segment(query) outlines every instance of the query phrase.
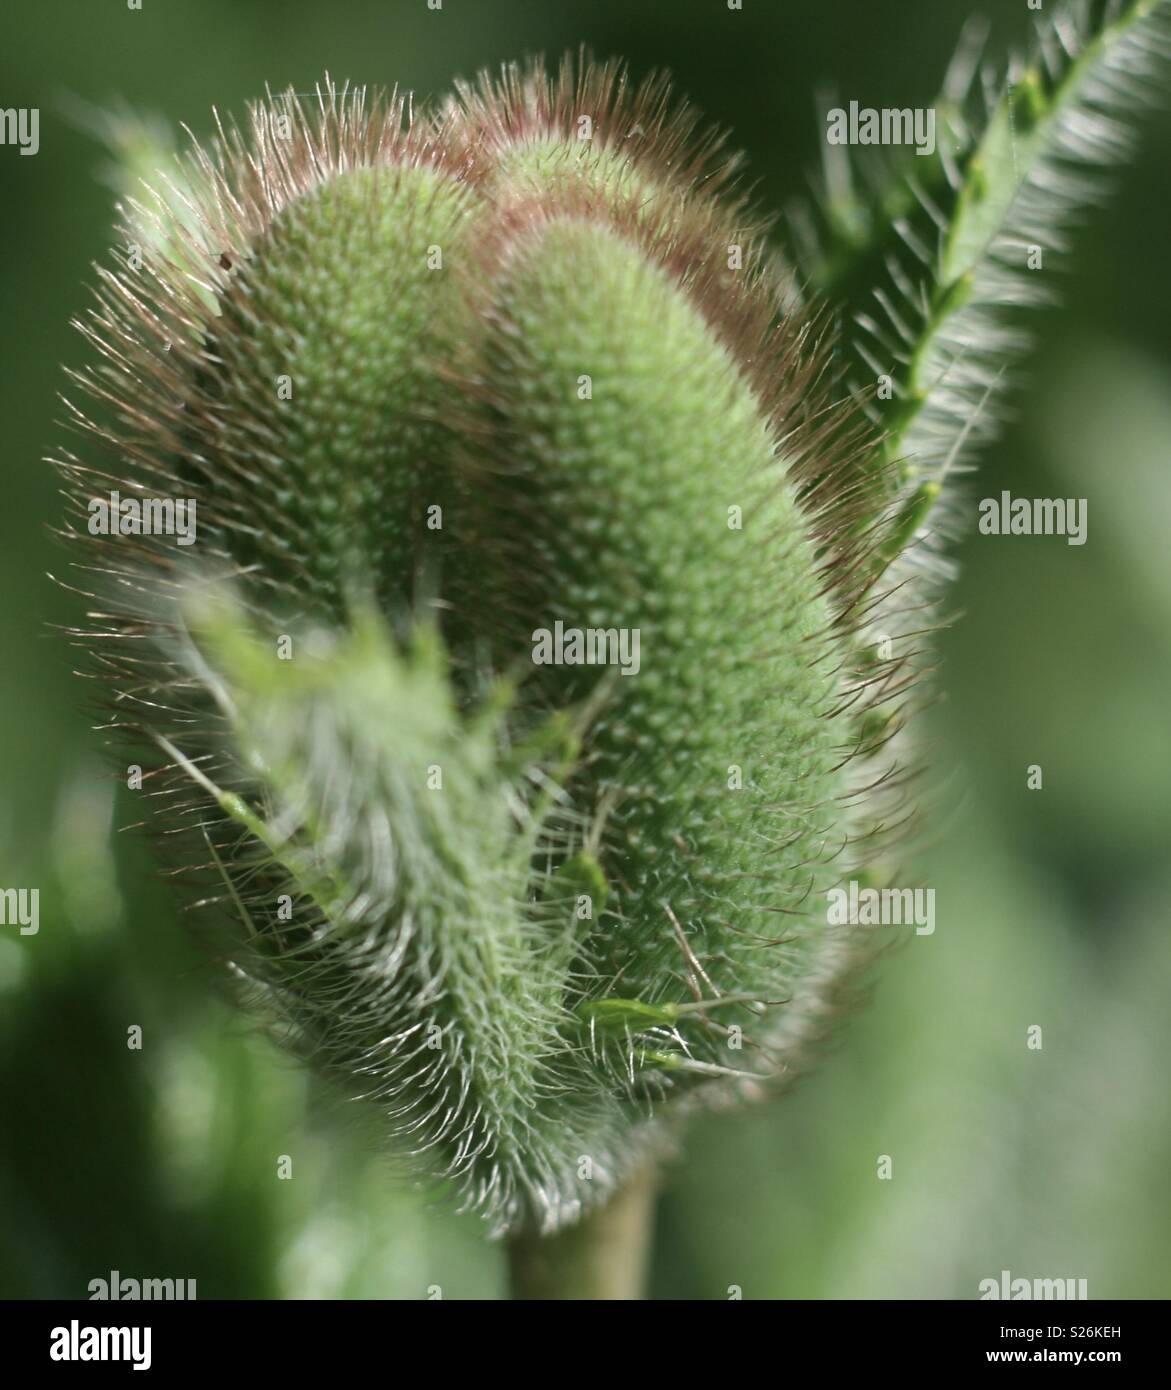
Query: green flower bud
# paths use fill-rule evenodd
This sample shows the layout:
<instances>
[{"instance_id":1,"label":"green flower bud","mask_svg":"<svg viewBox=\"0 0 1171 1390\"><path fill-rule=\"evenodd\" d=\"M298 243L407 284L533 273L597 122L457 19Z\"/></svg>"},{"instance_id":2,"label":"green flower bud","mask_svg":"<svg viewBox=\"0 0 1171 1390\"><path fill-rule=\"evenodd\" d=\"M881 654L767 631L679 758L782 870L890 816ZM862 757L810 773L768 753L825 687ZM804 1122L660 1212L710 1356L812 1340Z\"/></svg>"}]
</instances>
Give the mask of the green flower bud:
<instances>
[{"instance_id":1,"label":"green flower bud","mask_svg":"<svg viewBox=\"0 0 1171 1390\"><path fill-rule=\"evenodd\" d=\"M560 1226L605 1197L658 1140L663 1119L684 1104L752 1093L792 1072L857 951L847 931L826 922L825 895L856 859L867 822L855 801L862 723L884 682L853 692L852 613L884 527L856 508L857 436L825 397L816 327L727 180L733 165L653 81L631 96L620 69L566 69L553 84L534 70L466 91L431 118L406 122L401 102L326 89L313 113L291 93L253 111L249 133L228 132L159 195L151 253L103 279L92 335L105 361L82 379L111 417L93 425L102 461L62 460L79 518L115 485L123 499L191 499L199 524L186 551L168 534L73 527L102 608L88 635L116 693L117 725L156 748L156 820L204 906L203 928L253 1006L300 1052L381 1118L390 1147L454 1186L497 1229Z\"/></svg>"},{"instance_id":2,"label":"green flower bud","mask_svg":"<svg viewBox=\"0 0 1171 1390\"><path fill-rule=\"evenodd\" d=\"M675 1114L764 1092L791 1077L832 1017L866 948L826 907L843 879L882 883L889 836L905 821L903 722L915 677L914 634L929 621L932 525L947 480L995 384L993 311L1015 299L993 223L1034 218L1054 156L1080 147L1113 77L1150 41L1148 0L1126 0L1101 27L1087 15L1055 95L1033 85L923 172L937 235L909 224L911 193L883 194L841 245L851 206L827 208L828 242L810 277L846 305L870 264L883 264L909 309L878 299L902 342L889 419L844 390L842 354L731 182L737 165L655 77L634 92L617 66L510 69L418 117L399 99L325 86L309 108L289 92L180 162L153 138L133 158L160 162L152 193L127 204L117 271L102 273L98 308L84 326L101 359L75 378L94 401L85 458L63 454L76 568L92 609L78 633L112 694L108 723L153 757L148 805L215 957L276 1034L379 1121L387 1146L502 1231L558 1230L640 1174ZM866 311L852 353L869 366L889 335ZM921 292L900 260L905 241L925 268Z\"/></svg>"}]
</instances>

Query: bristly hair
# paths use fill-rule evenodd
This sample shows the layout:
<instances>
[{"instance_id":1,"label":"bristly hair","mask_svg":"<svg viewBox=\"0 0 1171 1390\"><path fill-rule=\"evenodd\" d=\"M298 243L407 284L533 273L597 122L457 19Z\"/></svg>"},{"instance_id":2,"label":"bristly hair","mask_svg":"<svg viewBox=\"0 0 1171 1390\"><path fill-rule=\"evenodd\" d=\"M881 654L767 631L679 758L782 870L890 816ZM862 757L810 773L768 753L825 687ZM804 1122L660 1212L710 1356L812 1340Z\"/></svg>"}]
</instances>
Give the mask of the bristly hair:
<instances>
[{"instance_id":1,"label":"bristly hair","mask_svg":"<svg viewBox=\"0 0 1171 1390\"><path fill-rule=\"evenodd\" d=\"M1056 298L1029 263L1030 252L1041 249L1046 270L1060 264L1083 209L1101 199L1109 180L1100 171L1118 166L1133 146L1132 114L1164 102L1171 43L1171 20L1165 0L1076 0L1036 16L1029 51L1000 66L981 60L989 28L980 20L970 20L937 99L938 137L933 155L825 145L825 168L812 202L792 206L787 221L789 255L835 320L835 378L882 438L877 485L896 517L896 545L885 552L885 593L874 592L858 637L865 648L886 637L902 652L934 627L943 582L955 573L945 551L963 526L964 481L979 450L996 436L1014 367L1031 341L1020 311ZM894 399L875 400L875 384L888 375Z\"/></svg>"},{"instance_id":2,"label":"bristly hair","mask_svg":"<svg viewBox=\"0 0 1171 1390\"><path fill-rule=\"evenodd\" d=\"M1163 102L1171 42L1171 22L1165 0L1076 0L1036 16L1029 50L1000 67L980 62L988 26L971 21L937 100L937 150L928 159L874 150L863 156L826 144L827 167L815 203L792 208L789 223L794 259L839 316L842 347L839 370L876 428L887 436L885 458L898 461L899 494L908 503L926 483L935 490L894 573L928 584L952 573L942 551L958 529L959 481L998 429L1008 370L1030 343L1016 310L1050 302L1054 295L1028 263L1030 250L1042 251L1047 269L1060 262L1083 209L1102 198L1107 184L1100 171L1118 166L1134 145L1129 116ZM895 400L886 407L874 402L874 378L891 375Z\"/></svg>"}]
</instances>

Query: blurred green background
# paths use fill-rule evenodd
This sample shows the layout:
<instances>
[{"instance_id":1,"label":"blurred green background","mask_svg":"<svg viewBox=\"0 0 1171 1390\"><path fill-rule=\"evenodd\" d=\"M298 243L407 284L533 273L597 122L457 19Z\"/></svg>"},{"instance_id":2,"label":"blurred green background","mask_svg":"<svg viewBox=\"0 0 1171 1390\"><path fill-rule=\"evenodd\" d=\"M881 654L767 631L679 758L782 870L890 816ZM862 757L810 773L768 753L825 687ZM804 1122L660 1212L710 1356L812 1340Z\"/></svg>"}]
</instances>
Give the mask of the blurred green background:
<instances>
[{"instance_id":1,"label":"blurred green background","mask_svg":"<svg viewBox=\"0 0 1171 1390\"><path fill-rule=\"evenodd\" d=\"M878 971L874 1001L844 1029L816 1072L777 1104L696 1123L665 1181L652 1274L653 1296L723 1298L734 1284L749 1298L973 1298L985 1276L1087 1278L1091 1298L1171 1295L1171 1121L1166 1060L1171 1051L1171 717L1171 345L1167 234L1171 117L1156 114L1111 203L1087 218L1058 311L1046 316L1004 440L986 459L972 493L1089 498L1089 539L976 537L974 505L941 649L940 698L925 722L942 809L918 866L937 890L937 931L892 954ZM579 45L628 58L637 74L664 64L711 119L731 127L769 208L800 194L823 132L813 97L824 82L869 105L929 105L969 7L954 0L749 0L735 13L721 0L446 0L438 13L421 1L196 0L44 0L6 8L0 24L0 106L41 108L39 156L0 147L0 406L8 483L2 522L0 886L41 888L40 934L0 927L0 1296L85 1296L89 1280L109 1273L197 1279L200 1297L427 1297L497 1297L505 1291L502 1251L482 1241L475 1221L431 1210L317 1102L298 1070L217 1000L203 959L185 937L148 845L122 828L137 819L132 796L109 776L65 642L49 625L71 621L74 604L44 576L66 566L46 527L57 518L56 480L39 457L60 444L60 364L85 356L68 320L89 305L83 286L108 242L112 197L99 179L104 156L68 116L74 102L126 102L207 133L211 105L236 111L267 84L310 88L321 74L432 93L488 64ZM1025 32L1026 0L984 0L997 53ZM1027 765L1043 766L1044 790L1026 790ZM145 1029L141 1053L126 1048L129 1025ZM277 1179L279 1155L293 1157L293 1180ZM1043 1050L1026 1048L1029 1026L1042 1026ZM893 1179L878 1180L879 1155L893 1159Z\"/></svg>"}]
</instances>

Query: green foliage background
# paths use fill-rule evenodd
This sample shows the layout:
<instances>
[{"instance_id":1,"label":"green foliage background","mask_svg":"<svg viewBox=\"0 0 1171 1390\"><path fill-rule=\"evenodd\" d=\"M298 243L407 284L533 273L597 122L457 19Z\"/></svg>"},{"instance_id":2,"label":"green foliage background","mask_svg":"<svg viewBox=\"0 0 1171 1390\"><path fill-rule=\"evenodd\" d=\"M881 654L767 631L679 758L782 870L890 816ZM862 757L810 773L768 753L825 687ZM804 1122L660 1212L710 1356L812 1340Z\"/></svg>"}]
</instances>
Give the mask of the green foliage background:
<instances>
[{"instance_id":1,"label":"green foliage background","mask_svg":"<svg viewBox=\"0 0 1171 1390\"><path fill-rule=\"evenodd\" d=\"M941 637L940 699L926 720L941 810L917 865L937 890L937 931L891 954L878 972L875 1001L845 1029L817 1072L780 1103L696 1123L666 1179L652 1279L654 1296L837 1297L973 1298L984 1276L1086 1277L1091 1297L1164 1297L1171 1293L1171 1116L1165 1062L1171 1047L1171 855L1171 545L1171 286L1166 261L1171 116L1149 120L1136 163L1120 173L1118 196L1089 220L1016 402L1017 416L971 486L973 499L998 493L1089 498L1089 541L976 537L974 501L950 611L963 619ZM0 927L0 1296L85 1296L88 1280L109 1273L197 1278L201 1297L422 1297L437 1283L448 1299L502 1294L502 1252L482 1242L475 1222L428 1209L309 1087L299 1071L216 1000L202 956L184 937L147 843L120 828L140 818L134 796L108 775L63 641L46 627L75 611L44 574L66 565L45 527L57 518L56 479L38 458L57 443L59 364L82 356L67 320L88 306L82 285L108 242L111 197L98 180L104 157L69 116L76 101L125 100L207 133L210 105L237 110L268 83L309 89L320 75L441 92L453 76L530 53L578 46L673 70L682 88L745 149L767 207L800 193L819 152L818 83L870 105L929 105L969 7L954 0L746 0L740 13L718 0L606 0L558 5L511 0L365 0L328 6L301 0L146 0L138 13L119 0L49 0L6 9L0 24L0 106L41 108L41 151L34 159L0 147L0 404L6 468L0 603L0 886L41 888L40 934ZM1025 31L1026 0L984 0L996 52ZM1043 765L1044 791L1025 790L1030 763ZM144 1051L127 1051L126 1028L144 1027ZM1043 1051L1025 1048L1029 1025L1043 1026ZM293 1157L293 1180L276 1179L279 1155ZM881 1154L893 1158L893 1181L875 1177Z\"/></svg>"}]
</instances>

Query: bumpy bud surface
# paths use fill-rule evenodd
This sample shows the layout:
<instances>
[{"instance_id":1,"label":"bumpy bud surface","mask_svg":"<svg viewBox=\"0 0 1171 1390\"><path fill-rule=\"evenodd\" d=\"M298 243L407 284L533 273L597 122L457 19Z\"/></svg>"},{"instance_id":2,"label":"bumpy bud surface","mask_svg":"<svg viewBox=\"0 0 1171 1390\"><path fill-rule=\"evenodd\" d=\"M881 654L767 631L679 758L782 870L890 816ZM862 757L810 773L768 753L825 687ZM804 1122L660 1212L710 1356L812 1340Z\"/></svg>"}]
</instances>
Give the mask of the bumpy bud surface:
<instances>
[{"instance_id":1,"label":"bumpy bud surface","mask_svg":"<svg viewBox=\"0 0 1171 1390\"><path fill-rule=\"evenodd\" d=\"M105 276L91 332L104 361L82 379L105 412L91 424L101 458L63 458L93 610L85 635L116 692L116 723L156 750L151 803L182 871L199 885L208 933L249 1001L326 1074L381 1115L393 1147L455 1185L498 1231L531 1220L553 1229L605 1197L682 1105L758 1091L789 1074L824 1024L857 944L826 918L826 891L866 864L905 684L898 660L861 661L854 634L891 542L890 496L825 390L817 330L728 181L734 165L655 80L631 94L620 69L566 66L557 80L514 70L412 123L399 102L325 88L314 111L291 94L254 110L248 133L229 132L158 188L153 237L143 262ZM198 512L196 544L179 549L173 535L87 525L114 488L123 500L192 499Z\"/></svg>"}]
</instances>

